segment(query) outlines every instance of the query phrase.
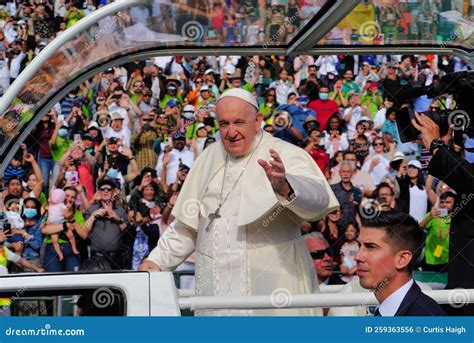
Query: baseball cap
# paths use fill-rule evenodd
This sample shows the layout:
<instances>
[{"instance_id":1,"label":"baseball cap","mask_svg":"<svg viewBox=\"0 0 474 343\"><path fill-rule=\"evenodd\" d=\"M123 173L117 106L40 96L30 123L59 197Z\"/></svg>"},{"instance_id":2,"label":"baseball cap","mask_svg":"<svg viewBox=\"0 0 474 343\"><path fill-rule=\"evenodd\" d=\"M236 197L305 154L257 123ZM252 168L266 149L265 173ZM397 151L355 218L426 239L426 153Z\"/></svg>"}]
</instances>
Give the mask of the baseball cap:
<instances>
[{"instance_id":1,"label":"baseball cap","mask_svg":"<svg viewBox=\"0 0 474 343\"><path fill-rule=\"evenodd\" d=\"M183 112L193 112L194 114L195 110L195 107L192 105L186 105L185 107L184 105Z\"/></svg>"},{"instance_id":2,"label":"baseball cap","mask_svg":"<svg viewBox=\"0 0 474 343\"><path fill-rule=\"evenodd\" d=\"M173 140L182 139L186 139L185 133L180 131L176 132L175 132L172 137Z\"/></svg>"},{"instance_id":3,"label":"baseball cap","mask_svg":"<svg viewBox=\"0 0 474 343\"><path fill-rule=\"evenodd\" d=\"M421 170L422 168L420 161L416 160L411 160L408 162L408 166L411 166L416 167L416 168Z\"/></svg>"},{"instance_id":4,"label":"baseball cap","mask_svg":"<svg viewBox=\"0 0 474 343\"><path fill-rule=\"evenodd\" d=\"M82 136L82 140L88 140L92 141L94 140L91 135L87 134L85 134Z\"/></svg>"},{"instance_id":5,"label":"baseball cap","mask_svg":"<svg viewBox=\"0 0 474 343\"><path fill-rule=\"evenodd\" d=\"M370 68L370 64L366 61L365 61L361 64L364 66L369 66Z\"/></svg>"},{"instance_id":6,"label":"baseball cap","mask_svg":"<svg viewBox=\"0 0 474 343\"><path fill-rule=\"evenodd\" d=\"M118 109L115 110L110 113L111 120L124 120L124 117L120 110Z\"/></svg>"},{"instance_id":7,"label":"baseball cap","mask_svg":"<svg viewBox=\"0 0 474 343\"><path fill-rule=\"evenodd\" d=\"M213 69L207 69L204 74L205 75L207 75L211 73L215 73Z\"/></svg>"},{"instance_id":8,"label":"baseball cap","mask_svg":"<svg viewBox=\"0 0 474 343\"><path fill-rule=\"evenodd\" d=\"M98 123L94 121L91 121L87 128L88 132L89 131L92 129L100 130Z\"/></svg>"},{"instance_id":9,"label":"baseball cap","mask_svg":"<svg viewBox=\"0 0 474 343\"><path fill-rule=\"evenodd\" d=\"M108 139L108 143L113 144L117 144L118 140L118 138L116 137L111 137Z\"/></svg>"},{"instance_id":10,"label":"baseball cap","mask_svg":"<svg viewBox=\"0 0 474 343\"><path fill-rule=\"evenodd\" d=\"M359 119L358 123L363 121L367 121L368 122L373 121L367 116L363 116Z\"/></svg>"},{"instance_id":11,"label":"baseball cap","mask_svg":"<svg viewBox=\"0 0 474 343\"><path fill-rule=\"evenodd\" d=\"M116 183L109 179L105 179L101 181L98 184L98 188L99 190L102 186L107 185L111 186L112 189L115 189L116 187Z\"/></svg>"},{"instance_id":12,"label":"baseball cap","mask_svg":"<svg viewBox=\"0 0 474 343\"><path fill-rule=\"evenodd\" d=\"M209 86L205 85L203 85L200 89L200 91L201 93L205 91L209 91Z\"/></svg>"},{"instance_id":13,"label":"baseball cap","mask_svg":"<svg viewBox=\"0 0 474 343\"><path fill-rule=\"evenodd\" d=\"M201 123L199 123L196 127L196 132L200 130L201 129L205 129L205 124Z\"/></svg>"},{"instance_id":14,"label":"baseball cap","mask_svg":"<svg viewBox=\"0 0 474 343\"><path fill-rule=\"evenodd\" d=\"M178 104L177 100L173 98L174 99L170 99L166 104L166 106L174 107L179 105Z\"/></svg>"}]
</instances>

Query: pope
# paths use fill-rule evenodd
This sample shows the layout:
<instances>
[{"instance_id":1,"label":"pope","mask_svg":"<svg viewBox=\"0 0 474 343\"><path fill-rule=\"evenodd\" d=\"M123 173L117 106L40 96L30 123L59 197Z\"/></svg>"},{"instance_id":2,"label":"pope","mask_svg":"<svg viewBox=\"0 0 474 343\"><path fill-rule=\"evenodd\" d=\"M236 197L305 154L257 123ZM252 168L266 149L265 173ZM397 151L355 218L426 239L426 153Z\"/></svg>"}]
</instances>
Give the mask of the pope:
<instances>
[{"instance_id":1,"label":"pope","mask_svg":"<svg viewBox=\"0 0 474 343\"><path fill-rule=\"evenodd\" d=\"M236 88L226 92L217 100L217 112L221 141L208 147L195 162L180 193L171 215L176 218L160 239L157 246L140 266L140 270L172 271L196 250L196 296L225 296L272 295L276 308L267 310L238 310L196 311L202 315L320 315L321 311L314 309L282 309L282 303L291 301L291 295L318 293L318 283L309 252L301 236L299 223L321 219L339 205L323 174L309 154L302 149L272 136L261 130L263 116L259 113L256 100L248 91Z\"/></svg>"}]
</instances>

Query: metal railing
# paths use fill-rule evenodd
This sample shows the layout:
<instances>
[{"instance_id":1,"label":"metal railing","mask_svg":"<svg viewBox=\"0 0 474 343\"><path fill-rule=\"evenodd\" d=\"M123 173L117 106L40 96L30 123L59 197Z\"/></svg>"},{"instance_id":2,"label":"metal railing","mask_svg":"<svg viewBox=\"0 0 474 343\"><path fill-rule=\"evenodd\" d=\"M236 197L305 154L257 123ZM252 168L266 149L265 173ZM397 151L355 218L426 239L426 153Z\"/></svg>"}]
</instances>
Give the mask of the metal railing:
<instances>
[{"instance_id":1,"label":"metal railing","mask_svg":"<svg viewBox=\"0 0 474 343\"><path fill-rule=\"evenodd\" d=\"M238 309L264 309L287 308L342 307L371 306L379 305L372 291L361 293L332 293L320 294L298 295L288 295L285 302L280 301L276 305L274 297L269 295L261 296L231 296L227 297L193 296L179 299L179 304L181 309L199 310ZM440 290L422 291L427 295L440 304L452 304L459 300L459 295L462 290L462 304L474 302L474 289L456 289L452 290Z\"/></svg>"}]
</instances>

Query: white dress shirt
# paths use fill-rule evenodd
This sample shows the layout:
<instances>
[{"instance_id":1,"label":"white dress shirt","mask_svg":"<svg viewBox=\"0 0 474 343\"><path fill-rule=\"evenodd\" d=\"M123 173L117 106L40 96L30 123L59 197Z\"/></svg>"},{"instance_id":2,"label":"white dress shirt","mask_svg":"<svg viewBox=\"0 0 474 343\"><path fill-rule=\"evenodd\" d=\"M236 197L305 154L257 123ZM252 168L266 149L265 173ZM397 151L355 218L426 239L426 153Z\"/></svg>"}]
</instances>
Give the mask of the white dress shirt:
<instances>
[{"instance_id":1,"label":"white dress shirt","mask_svg":"<svg viewBox=\"0 0 474 343\"><path fill-rule=\"evenodd\" d=\"M381 316L395 316L395 315L401 304L406 295L413 284L415 280L411 279L408 282L393 293L381 303L378 309Z\"/></svg>"}]
</instances>

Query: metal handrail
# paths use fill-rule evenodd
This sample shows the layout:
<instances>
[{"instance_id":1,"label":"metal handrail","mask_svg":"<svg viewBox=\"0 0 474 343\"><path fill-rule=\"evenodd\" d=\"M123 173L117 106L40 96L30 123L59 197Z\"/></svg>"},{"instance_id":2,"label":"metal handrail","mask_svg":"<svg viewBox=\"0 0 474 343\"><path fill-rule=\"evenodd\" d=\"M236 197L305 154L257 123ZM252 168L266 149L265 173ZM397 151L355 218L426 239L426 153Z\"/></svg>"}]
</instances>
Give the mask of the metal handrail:
<instances>
[{"instance_id":1,"label":"metal handrail","mask_svg":"<svg viewBox=\"0 0 474 343\"><path fill-rule=\"evenodd\" d=\"M321 294L292 295L284 293L279 295L245 296L214 297L206 296L201 297L195 296L179 299L179 304L181 309L201 310L205 309L209 310L228 309L264 309L287 308L340 307L369 306L379 305L373 293L366 293L343 293ZM440 304L451 304L461 300L463 304L474 302L474 289L455 289L451 290L438 290L422 291L427 295Z\"/></svg>"}]
</instances>

